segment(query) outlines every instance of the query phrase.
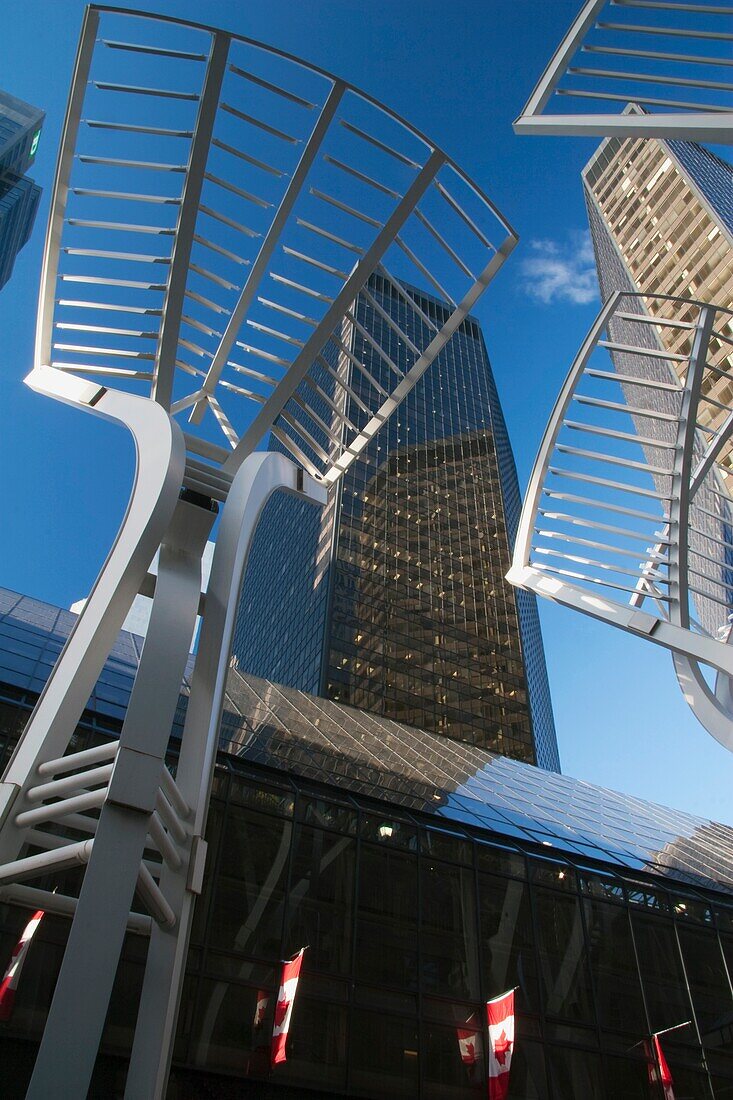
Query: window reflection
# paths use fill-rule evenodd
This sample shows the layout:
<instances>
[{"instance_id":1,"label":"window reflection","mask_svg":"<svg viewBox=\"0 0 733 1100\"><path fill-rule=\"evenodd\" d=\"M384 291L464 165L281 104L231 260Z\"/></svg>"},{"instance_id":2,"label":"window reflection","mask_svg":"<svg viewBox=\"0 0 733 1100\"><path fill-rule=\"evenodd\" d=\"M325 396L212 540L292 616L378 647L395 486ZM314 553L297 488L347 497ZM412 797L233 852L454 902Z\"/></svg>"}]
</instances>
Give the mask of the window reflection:
<instances>
[{"instance_id":1,"label":"window reflection","mask_svg":"<svg viewBox=\"0 0 733 1100\"><path fill-rule=\"evenodd\" d=\"M528 889L525 882L482 874L478 875L481 930L481 960L484 989L487 999L508 989L518 985L517 1006L521 1011L538 1011L537 970Z\"/></svg>"},{"instance_id":2,"label":"window reflection","mask_svg":"<svg viewBox=\"0 0 733 1100\"><path fill-rule=\"evenodd\" d=\"M538 887L535 892L539 962L546 1011L548 1015L563 1017L568 1019L593 1021L594 1017L583 926L578 898L566 896ZM580 1093L566 1095L584 1095Z\"/></svg>"},{"instance_id":3,"label":"window reflection","mask_svg":"<svg viewBox=\"0 0 733 1100\"><path fill-rule=\"evenodd\" d=\"M363 981L410 989L417 988L417 858L384 847L364 844L361 849L357 927L356 973Z\"/></svg>"},{"instance_id":4,"label":"window reflection","mask_svg":"<svg viewBox=\"0 0 733 1100\"><path fill-rule=\"evenodd\" d=\"M437 992L463 999L479 998L477 927L474 874L471 869L457 867L424 857L420 869L422 969L423 989L427 992Z\"/></svg>"},{"instance_id":5,"label":"window reflection","mask_svg":"<svg viewBox=\"0 0 733 1100\"><path fill-rule=\"evenodd\" d=\"M390 1098L412 1098L418 1096L418 1038L417 1027L414 1021L380 1013L369 1012L359 1009L352 1013L350 1065L352 1084L357 1095Z\"/></svg>"},{"instance_id":6,"label":"window reflection","mask_svg":"<svg viewBox=\"0 0 733 1100\"><path fill-rule=\"evenodd\" d=\"M645 1034L646 1021L628 914L625 908L586 899L584 906L589 946L589 955L600 1025L605 1028L629 1032L637 1036Z\"/></svg>"},{"instance_id":7,"label":"window reflection","mask_svg":"<svg viewBox=\"0 0 733 1100\"><path fill-rule=\"evenodd\" d=\"M632 921L637 947L642 982L649 1015L650 1029L655 1032L692 1019L692 1011L686 991L686 984L673 924L652 919L638 912L632 912ZM695 1027L691 1026L675 1032L675 1041L690 1043L696 1041Z\"/></svg>"},{"instance_id":8,"label":"window reflection","mask_svg":"<svg viewBox=\"0 0 733 1100\"><path fill-rule=\"evenodd\" d=\"M679 935L685 967L690 987L697 1022L704 1045L733 1053L733 1035L730 1030L733 1019L733 1001L729 979L716 937L691 928L679 927Z\"/></svg>"},{"instance_id":9,"label":"window reflection","mask_svg":"<svg viewBox=\"0 0 733 1100\"><path fill-rule=\"evenodd\" d=\"M293 851L284 954L289 957L303 946L308 946L308 968L320 972L347 973L351 968L351 940L355 853L355 843L352 839L322 830L303 826L297 830Z\"/></svg>"},{"instance_id":10,"label":"window reflection","mask_svg":"<svg viewBox=\"0 0 733 1100\"><path fill-rule=\"evenodd\" d=\"M219 867L211 913L210 942L217 947L238 953L277 959L281 952L281 936L285 890L292 827L289 821L231 807L222 835Z\"/></svg>"}]
</instances>

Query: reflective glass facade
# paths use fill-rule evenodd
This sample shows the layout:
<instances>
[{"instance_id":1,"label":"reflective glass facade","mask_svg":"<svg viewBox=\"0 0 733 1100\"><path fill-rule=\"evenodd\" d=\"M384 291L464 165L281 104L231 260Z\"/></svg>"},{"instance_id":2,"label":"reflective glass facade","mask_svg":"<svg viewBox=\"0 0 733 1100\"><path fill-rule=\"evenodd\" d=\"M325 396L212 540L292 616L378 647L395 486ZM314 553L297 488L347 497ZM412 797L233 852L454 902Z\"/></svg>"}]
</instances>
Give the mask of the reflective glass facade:
<instances>
[{"instance_id":1,"label":"reflective glass facade","mask_svg":"<svg viewBox=\"0 0 733 1100\"><path fill-rule=\"evenodd\" d=\"M604 142L582 173L602 296L604 300L616 289L681 296L733 309L733 168L708 150L694 143L614 139ZM730 401L732 384L727 374L733 366L733 355L727 337L733 336L731 325L724 326L723 339L712 337L707 362L718 370L706 380L704 395L720 402ZM659 347L672 354L689 355L690 337L686 330L662 325L653 331ZM662 321L674 315L677 320L689 320L674 303L648 300L645 307ZM724 415L713 403L701 410L702 427L717 428Z\"/></svg>"},{"instance_id":2,"label":"reflective glass facade","mask_svg":"<svg viewBox=\"0 0 733 1100\"><path fill-rule=\"evenodd\" d=\"M733 309L733 168L708 150L694 143L613 139L603 143L583 172L585 195L602 299L617 290L687 297ZM731 606L730 549L725 545L731 530L731 504L720 490L730 483L733 452L729 442L719 457L721 466L702 485L692 507L689 535L692 573L705 579L695 596L696 617L708 632L715 635ZM725 416L724 408L733 395L733 322L720 313L720 332L711 336L707 361L710 367L703 382L695 454L703 454L711 431L718 431ZM682 357L690 355L690 333L684 326L694 313L669 300L648 298L634 307L661 321L673 319L683 324L654 326L614 320L612 329L615 342ZM669 383L683 367L683 360L646 357L617 350L611 354L617 370L625 376ZM656 413L673 412L676 406L656 389L629 385L624 387L629 405ZM638 434L669 445L668 426L659 418L636 416ZM649 465L658 467L660 454L653 446L643 448ZM663 493L669 492L668 479L655 475L656 488Z\"/></svg>"},{"instance_id":3,"label":"reflective glass facade","mask_svg":"<svg viewBox=\"0 0 733 1100\"><path fill-rule=\"evenodd\" d=\"M17 254L29 238L34 222L42 189L24 175L33 162L40 138L44 115L42 111L0 90L0 289L10 276Z\"/></svg>"},{"instance_id":4,"label":"reflective glass facade","mask_svg":"<svg viewBox=\"0 0 733 1100\"><path fill-rule=\"evenodd\" d=\"M517 985L517 1038L511 1074L510 1100L648 1100L652 1096L640 1040L653 1031L691 1020L663 1044L679 1096L710 1100L733 1088L733 830L541 770L490 752L232 671L207 836L209 851L204 889L196 910L171 1081L169 1100L342 1097L460 1100L487 1094L483 1063L468 1068L461 1060L457 1032L475 1031L478 1046L487 1040L481 1012L484 999ZM4 590L0 595L0 759L5 762L75 616ZM0 1027L4 1099L22 1098L68 934L68 920L47 915L29 953L12 1019ZM122 1095L145 951L145 938L127 936L90 1098ZM117 734L137 663L140 641L123 632L90 701L70 748L75 752ZM281 958L309 944L291 1025L287 1063L269 1072L267 1049ZM0 901L0 962L8 956L29 913ZM69 872L37 884L75 894L79 879ZM255 1005L267 997L265 1021L255 1023ZM171 744L172 767L181 722L176 721Z\"/></svg>"},{"instance_id":5,"label":"reflective glass facade","mask_svg":"<svg viewBox=\"0 0 733 1100\"><path fill-rule=\"evenodd\" d=\"M256 536L244 582L234 646L237 665L242 670L555 770L559 764L539 622L533 596L518 595L504 580L520 508L516 471L483 339L477 322L469 317L407 399L346 474L324 516L288 498L273 499L267 507ZM348 353L332 364L345 370L351 392L345 406L367 399L367 381L356 365L361 362L385 388L390 384L384 352L397 368L406 369L407 349L391 322L422 347L431 323L448 317L446 305L417 291L398 287L386 274L374 275L357 302L354 325L340 335Z\"/></svg>"}]
</instances>

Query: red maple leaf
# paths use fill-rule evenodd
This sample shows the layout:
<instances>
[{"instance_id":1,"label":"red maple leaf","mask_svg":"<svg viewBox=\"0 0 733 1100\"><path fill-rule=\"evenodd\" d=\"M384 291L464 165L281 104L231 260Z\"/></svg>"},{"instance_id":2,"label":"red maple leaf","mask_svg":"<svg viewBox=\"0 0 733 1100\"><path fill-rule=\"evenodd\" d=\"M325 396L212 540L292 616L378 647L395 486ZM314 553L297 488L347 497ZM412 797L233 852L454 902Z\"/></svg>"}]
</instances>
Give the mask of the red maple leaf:
<instances>
[{"instance_id":1,"label":"red maple leaf","mask_svg":"<svg viewBox=\"0 0 733 1100\"><path fill-rule=\"evenodd\" d=\"M495 1042L493 1048L494 1056L499 1065L503 1066L507 1055L510 1051L512 1046L512 1041L508 1040L504 1029L502 1029L501 1034Z\"/></svg>"},{"instance_id":2,"label":"red maple leaf","mask_svg":"<svg viewBox=\"0 0 733 1100\"><path fill-rule=\"evenodd\" d=\"M290 1002L286 1000L278 1000L276 1004L274 1019L274 1023L276 1027L280 1027L285 1019Z\"/></svg>"},{"instance_id":3,"label":"red maple leaf","mask_svg":"<svg viewBox=\"0 0 733 1100\"><path fill-rule=\"evenodd\" d=\"M475 1042L466 1040L463 1045L463 1060L468 1063L473 1063L475 1060Z\"/></svg>"}]
</instances>

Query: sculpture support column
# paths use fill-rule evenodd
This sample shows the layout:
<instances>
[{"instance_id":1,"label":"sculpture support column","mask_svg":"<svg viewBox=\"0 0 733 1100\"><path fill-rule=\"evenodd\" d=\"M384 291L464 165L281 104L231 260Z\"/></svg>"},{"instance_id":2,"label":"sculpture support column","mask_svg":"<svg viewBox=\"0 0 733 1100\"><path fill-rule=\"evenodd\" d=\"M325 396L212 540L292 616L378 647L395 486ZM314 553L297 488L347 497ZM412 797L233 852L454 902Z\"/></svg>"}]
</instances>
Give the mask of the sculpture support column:
<instances>
[{"instance_id":1,"label":"sculpture support column","mask_svg":"<svg viewBox=\"0 0 733 1100\"><path fill-rule=\"evenodd\" d=\"M204 835L219 737L219 727L240 587L256 525L267 501L276 490L288 490L317 505L326 504L326 488L307 475L285 456L272 452L255 452L246 459L235 475L223 512L213 559L176 780L182 795L194 811L187 877L165 867L159 884L177 917L174 927L153 926L125 1096L127 1100L157 1100L165 1095L195 900L200 891L205 859Z\"/></svg>"},{"instance_id":2,"label":"sculpture support column","mask_svg":"<svg viewBox=\"0 0 733 1100\"><path fill-rule=\"evenodd\" d=\"M150 819L160 797L167 749L199 604L201 585L201 558L216 512L191 502L184 496L178 504L160 551L158 575L150 620L105 800L102 806L83 883L27 1097L31 1100L45 1100L56 1092L61 1081L67 1100L83 1100L87 1096L144 854Z\"/></svg>"}]
</instances>

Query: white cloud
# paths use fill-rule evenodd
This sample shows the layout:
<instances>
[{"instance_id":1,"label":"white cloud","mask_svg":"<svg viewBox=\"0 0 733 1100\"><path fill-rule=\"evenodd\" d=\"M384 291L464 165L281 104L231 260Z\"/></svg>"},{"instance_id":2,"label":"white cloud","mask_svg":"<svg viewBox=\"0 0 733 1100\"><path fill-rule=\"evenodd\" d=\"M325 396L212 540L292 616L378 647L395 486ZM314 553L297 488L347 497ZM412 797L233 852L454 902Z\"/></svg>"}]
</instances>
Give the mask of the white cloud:
<instances>
[{"instance_id":1,"label":"white cloud","mask_svg":"<svg viewBox=\"0 0 733 1100\"><path fill-rule=\"evenodd\" d=\"M589 233L575 233L567 244L562 245L552 240L536 240L529 243L535 255L525 258L520 266L523 288L533 297L547 304L565 300L574 304L587 304L599 296L592 244Z\"/></svg>"}]
</instances>

